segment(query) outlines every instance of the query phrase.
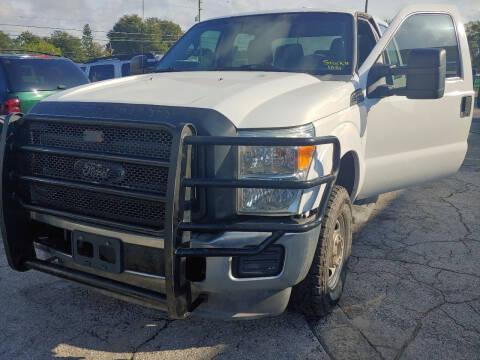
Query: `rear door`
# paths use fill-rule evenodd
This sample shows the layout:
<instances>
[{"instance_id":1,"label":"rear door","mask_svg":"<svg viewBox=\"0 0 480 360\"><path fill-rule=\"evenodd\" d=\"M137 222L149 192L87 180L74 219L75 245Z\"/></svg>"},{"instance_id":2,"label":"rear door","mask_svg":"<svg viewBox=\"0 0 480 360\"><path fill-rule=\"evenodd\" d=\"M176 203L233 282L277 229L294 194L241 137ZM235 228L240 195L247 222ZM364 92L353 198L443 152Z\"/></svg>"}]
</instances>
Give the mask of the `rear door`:
<instances>
[{"instance_id":1,"label":"rear door","mask_svg":"<svg viewBox=\"0 0 480 360\"><path fill-rule=\"evenodd\" d=\"M451 7L431 7L413 6L400 12L359 70L360 84L366 90L368 73L375 63L385 63L395 66L407 65L409 51L418 48L444 48L447 53L447 76L445 93L442 99L408 99L404 96L391 96L383 98L366 97L365 102L366 109L365 176L363 184L358 195L359 199L421 183L453 174L458 170L465 157L467 146L467 139L472 117L472 106L470 101L473 97L471 64L465 30L456 9ZM406 77L398 75L388 79L389 84L396 88L405 87Z\"/></svg>"}]
</instances>

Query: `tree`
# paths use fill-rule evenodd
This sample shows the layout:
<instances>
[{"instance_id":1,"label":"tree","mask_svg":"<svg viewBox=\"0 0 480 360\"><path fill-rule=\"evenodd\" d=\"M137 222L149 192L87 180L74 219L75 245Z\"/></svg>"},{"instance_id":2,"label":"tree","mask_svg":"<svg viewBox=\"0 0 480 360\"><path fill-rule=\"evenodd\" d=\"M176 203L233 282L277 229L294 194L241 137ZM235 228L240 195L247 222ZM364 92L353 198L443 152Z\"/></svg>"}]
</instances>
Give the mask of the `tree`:
<instances>
[{"instance_id":1,"label":"tree","mask_svg":"<svg viewBox=\"0 0 480 360\"><path fill-rule=\"evenodd\" d=\"M112 49L114 54L138 54L144 52L153 52L162 53L166 52L183 33L179 25L169 21L161 20L155 17L149 18L144 21L137 15L125 15L116 23L111 31L107 35L110 41L109 45Z\"/></svg>"},{"instance_id":2,"label":"tree","mask_svg":"<svg viewBox=\"0 0 480 360\"><path fill-rule=\"evenodd\" d=\"M56 47L52 44L48 42L43 39L37 40L39 41L25 43L21 48L24 50L35 52L45 53L53 55L62 55L62 53L60 49Z\"/></svg>"},{"instance_id":3,"label":"tree","mask_svg":"<svg viewBox=\"0 0 480 360\"><path fill-rule=\"evenodd\" d=\"M61 49L62 55L67 57L71 59L75 62L84 62L86 58L82 45L80 38L73 36L66 32L57 30L52 33L49 39L49 42L59 49Z\"/></svg>"},{"instance_id":4,"label":"tree","mask_svg":"<svg viewBox=\"0 0 480 360\"><path fill-rule=\"evenodd\" d=\"M104 48L99 44L93 41L93 37L91 28L90 28L89 24L85 24L83 28L83 33L81 41L83 51L87 59L90 59L98 57L105 56L106 54Z\"/></svg>"},{"instance_id":5,"label":"tree","mask_svg":"<svg viewBox=\"0 0 480 360\"><path fill-rule=\"evenodd\" d=\"M183 34L183 32L178 24L171 22L172 21L161 20L155 17L146 19L145 24L146 39L151 39L152 42L146 43L146 47L151 51L157 51L155 52L165 53Z\"/></svg>"},{"instance_id":6,"label":"tree","mask_svg":"<svg viewBox=\"0 0 480 360\"><path fill-rule=\"evenodd\" d=\"M13 41L16 48L22 48L26 45L30 44L34 44L39 42L42 40L46 40L28 31L24 31Z\"/></svg>"},{"instance_id":7,"label":"tree","mask_svg":"<svg viewBox=\"0 0 480 360\"><path fill-rule=\"evenodd\" d=\"M45 38L40 37L28 31L25 31L12 41L12 45L14 48L21 49L34 52L39 52L46 53L54 55L60 55L62 54L60 49L52 44Z\"/></svg>"},{"instance_id":8,"label":"tree","mask_svg":"<svg viewBox=\"0 0 480 360\"><path fill-rule=\"evenodd\" d=\"M83 32L81 42L83 50L85 53L87 57L95 57L92 55L93 49L93 45L94 47L92 32L89 24L85 24L83 28Z\"/></svg>"},{"instance_id":9,"label":"tree","mask_svg":"<svg viewBox=\"0 0 480 360\"><path fill-rule=\"evenodd\" d=\"M0 31L0 49L11 49L12 47L12 41L10 37L6 34L4 32Z\"/></svg>"},{"instance_id":10,"label":"tree","mask_svg":"<svg viewBox=\"0 0 480 360\"><path fill-rule=\"evenodd\" d=\"M141 18L137 15L125 15L118 20L111 31L107 34L114 54L137 54L142 52L142 41L143 23Z\"/></svg>"},{"instance_id":11,"label":"tree","mask_svg":"<svg viewBox=\"0 0 480 360\"><path fill-rule=\"evenodd\" d=\"M472 67L478 71L480 71L480 21L476 21L474 22L469 22L466 26L467 35L471 54L472 62Z\"/></svg>"}]
</instances>

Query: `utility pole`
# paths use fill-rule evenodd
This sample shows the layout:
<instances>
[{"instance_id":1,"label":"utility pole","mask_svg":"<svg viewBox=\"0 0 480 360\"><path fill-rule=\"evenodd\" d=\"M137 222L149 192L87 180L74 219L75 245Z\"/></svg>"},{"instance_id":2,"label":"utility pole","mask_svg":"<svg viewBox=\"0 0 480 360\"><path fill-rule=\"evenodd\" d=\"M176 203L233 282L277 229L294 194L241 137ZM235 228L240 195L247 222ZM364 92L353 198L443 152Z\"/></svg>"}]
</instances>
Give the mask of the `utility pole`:
<instances>
[{"instance_id":1,"label":"utility pole","mask_svg":"<svg viewBox=\"0 0 480 360\"><path fill-rule=\"evenodd\" d=\"M198 14L197 19L199 23L201 20L201 11L203 10L201 6L202 4L202 0L198 0Z\"/></svg>"},{"instance_id":2,"label":"utility pole","mask_svg":"<svg viewBox=\"0 0 480 360\"><path fill-rule=\"evenodd\" d=\"M144 4L145 6L144 0L142 0L142 18L141 37L141 45L142 63L142 72L143 74L144 66L143 62L144 60L143 56L144 52L144 40L145 40L144 36L145 24L144 22L145 8Z\"/></svg>"},{"instance_id":3,"label":"utility pole","mask_svg":"<svg viewBox=\"0 0 480 360\"><path fill-rule=\"evenodd\" d=\"M368 13L368 0L366 0L365 7L365 13Z\"/></svg>"}]
</instances>

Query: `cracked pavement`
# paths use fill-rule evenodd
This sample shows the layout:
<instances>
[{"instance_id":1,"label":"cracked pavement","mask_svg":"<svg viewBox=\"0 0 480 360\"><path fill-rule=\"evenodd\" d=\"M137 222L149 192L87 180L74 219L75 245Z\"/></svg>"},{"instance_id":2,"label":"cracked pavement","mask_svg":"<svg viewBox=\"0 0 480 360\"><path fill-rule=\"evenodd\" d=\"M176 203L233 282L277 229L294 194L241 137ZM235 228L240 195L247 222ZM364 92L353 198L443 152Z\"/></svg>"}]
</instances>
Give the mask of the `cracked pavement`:
<instances>
[{"instance_id":1,"label":"cracked pavement","mask_svg":"<svg viewBox=\"0 0 480 360\"><path fill-rule=\"evenodd\" d=\"M254 321L221 322L191 318L184 321L171 321L161 312L115 300L72 283L36 272L19 273L9 270L4 255L0 256L0 358L5 359L177 359L414 359L480 359L480 196L480 111L477 110L470 137L469 151L461 171L453 177L415 188L382 195L370 215L370 220L357 226L344 294L339 304L330 316L317 322L308 321L300 314L288 311L280 317Z\"/></svg>"}]
</instances>

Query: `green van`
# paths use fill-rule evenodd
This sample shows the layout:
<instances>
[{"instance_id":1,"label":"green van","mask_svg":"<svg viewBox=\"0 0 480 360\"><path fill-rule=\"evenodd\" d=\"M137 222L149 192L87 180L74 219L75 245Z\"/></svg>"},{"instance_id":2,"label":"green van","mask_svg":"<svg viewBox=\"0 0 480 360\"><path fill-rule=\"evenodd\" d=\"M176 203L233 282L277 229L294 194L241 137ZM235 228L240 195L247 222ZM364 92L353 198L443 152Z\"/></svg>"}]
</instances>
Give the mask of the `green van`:
<instances>
[{"instance_id":1,"label":"green van","mask_svg":"<svg viewBox=\"0 0 480 360\"><path fill-rule=\"evenodd\" d=\"M24 55L26 54L0 54L0 115L6 115L13 112L19 112L26 113L38 102L50 95L62 90L89 83L88 79L84 73L75 63L66 58L62 57L38 54Z\"/></svg>"}]
</instances>

